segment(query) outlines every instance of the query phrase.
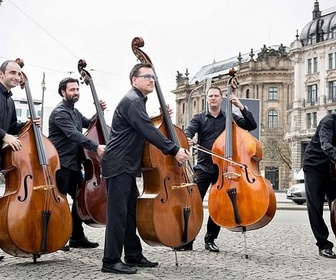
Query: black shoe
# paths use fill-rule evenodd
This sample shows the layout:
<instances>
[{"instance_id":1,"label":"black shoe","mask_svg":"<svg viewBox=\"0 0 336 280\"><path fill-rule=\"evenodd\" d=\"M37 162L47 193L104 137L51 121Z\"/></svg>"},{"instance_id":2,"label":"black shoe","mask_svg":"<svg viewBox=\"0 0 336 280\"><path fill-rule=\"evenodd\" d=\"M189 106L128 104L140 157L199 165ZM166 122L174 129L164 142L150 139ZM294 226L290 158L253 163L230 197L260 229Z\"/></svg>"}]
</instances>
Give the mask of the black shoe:
<instances>
[{"instance_id":1,"label":"black shoe","mask_svg":"<svg viewBox=\"0 0 336 280\"><path fill-rule=\"evenodd\" d=\"M144 257L143 257L139 260L135 260L125 259L126 264L131 267L137 266L138 267L154 267L158 266L158 262L151 262Z\"/></svg>"},{"instance_id":2,"label":"black shoe","mask_svg":"<svg viewBox=\"0 0 336 280\"><path fill-rule=\"evenodd\" d=\"M219 252L219 248L217 246L214 242L215 241L210 241L212 242L205 242L205 249L210 251L211 252Z\"/></svg>"},{"instance_id":3,"label":"black shoe","mask_svg":"<svg viewBox=\"0 0 336 280\"><path fill-rule=\"evenodd\" d=\"M76 240L71 240L70 238L69 246L75 248L95 248L99 246L99 244L95 242L91 242L86 238L88 237L83 237L82 239Z\"/></svg>"},{"instance_id":4,"label":"black shoe","mask_svg":"<svg viewBox=\"0 0 336 280\"><path fill-rule=\"evenodd\" d=\"M336 258L336 254L330 249L321 249L323 250L319 250L319 255L323 257L328 258L334 259Z\"/></svg>"},{"instance_id":5,"label":"black shoe","mask_svg":"<svg viewBox=\"0 0 336 280\"><path fill-rule=\"evenodd\" d=\"M4 256L0 256L0 261L4 259Z\"/></svg>"},{"instance_id":6,"label":"black shoe","mask_svg":"<svg viewBox=\"0 0 336 280\"><path fill-rule=\"evenodd\" d=\"M137 269L129 266L120 261L114 264L103 264L103 266L101 270L103 272L113 273L124 274L135 274L137 271Z\"/></svg>"},{"instance_id":7,"label":"black shoe","mask_svg":"<svg viewBox=\"0 0 336 280\"><path fill-rule=\"evenodd\" d=\"M70 251L70 246L69 245L65 245L65 246L59 249L60 250L66 252Z\"/></svg>"},{"instance_id":8,"label":"black shoe","mask_svg":"<svg viewBox=\"0 0 336 280\"><path fill-rule=\"evenodd\" d=\"M191 242L186 244L185 244L175 248L172 248L177 251L192 251L193 249L193 243Z\"/></svg>"}]
</instances>

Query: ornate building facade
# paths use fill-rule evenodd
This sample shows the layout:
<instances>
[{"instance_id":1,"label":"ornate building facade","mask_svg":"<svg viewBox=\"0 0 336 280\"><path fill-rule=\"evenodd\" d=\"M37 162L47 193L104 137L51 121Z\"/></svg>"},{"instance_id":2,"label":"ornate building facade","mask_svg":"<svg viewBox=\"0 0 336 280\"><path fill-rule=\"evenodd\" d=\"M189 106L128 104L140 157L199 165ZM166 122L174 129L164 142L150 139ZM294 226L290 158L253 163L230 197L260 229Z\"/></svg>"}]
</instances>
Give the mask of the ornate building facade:
<instances>
[{"instance_id":1,"label":"ornate building facade","mask_svg":"<svg viewBox=\"0 0 336 280\"><path fill-rule=\"evenodd\" d=\"M306 24L301 33L291 45L289 55L293 63L294 86L287 114L287 119L288 129L284 138L289 141L292 151L292 167L297 170L301 168L303 153L321 118L336 108L336 7L320 11L318 0L314 5L314 9L312 13L312 20Z\"/></svg>"},{"instance_id":2,"label":"ornate building facade","mask_svg":"<svg viewBox=\"0 0 336 280\"><path fill-rule=\"evenodd\" d=\"M188 70L183 74L177 71L176 84L176 89L172 91L176 96L176 124L182 129L186 127L191 117L196 113L206 109L205 95L207 89L211 85L220 87L225 95L227 91L228 71L233 66L237 71L240 84L236 94L239 98L256 100L260 100L259 128L260 138L263 148L263 157L259 163L260 173L272 182L274 189L282 190L288 187L293 179L293 173L300 169L304 148L315 129L319 119L336 107L336 8L320 12L318 0L314 3L313 18L303 29L300 36L296 35L296 39L289 48L282 45L266 47L266 44L259 50L255 51L251 49L250 53L240 54L235 57L203 66L193 77L189 78Z\"/></svg>"}]
</instances>

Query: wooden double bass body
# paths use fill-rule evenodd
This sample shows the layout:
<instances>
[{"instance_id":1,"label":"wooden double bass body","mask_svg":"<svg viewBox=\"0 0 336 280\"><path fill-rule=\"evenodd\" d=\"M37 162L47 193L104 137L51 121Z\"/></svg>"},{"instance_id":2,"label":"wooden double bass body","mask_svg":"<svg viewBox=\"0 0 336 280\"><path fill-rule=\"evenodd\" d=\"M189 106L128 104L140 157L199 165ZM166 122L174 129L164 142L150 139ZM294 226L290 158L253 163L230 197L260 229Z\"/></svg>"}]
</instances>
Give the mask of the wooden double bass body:
<instances>
[{"instance_id":1,"label":"wooden double bass body","mask_svg":"<svg viewBox=\"0 0 336 280\"><path fill-rule=\"evenodd\" d=\"M102 177L101 166L101 160L96 152L84 149L83 151L82 162L85 176L83 182L78 185L76 196L76 208L79 216L84 223L93 227L102 227L106 225L106 205L107 195L106 180ZM81 76L86 84L90 85L93 98L97 113L96 117L84 135L96 143L107 144L110 129L106 124L102 109L91 77L88 71L84 69L86 66L86 61L81 59L78 63L78 69Z\"/></svg>"},{"instance_id":2,"label":"wooden double bass body","mask_svg":"<svg viewBox=\"0 0 336 280\"><path fill-rule=\"evenodd\" d=\"M219 175L217 181L211 187L208 201L209 213L214 222L223 227L233 231L245 231L258 229L266 225L273 219L276 209L276 200L274 191L269 180L266 179L260 175L259 166L259 162L262 158L262 150L261 143L247 131L239 127L234 121L232 117L232 104L227 97L226 122L226 129L215 141L212 148L213 156L213 162L219 167ZM232 84L229 81L228 91L230 96ZM224 156L225 160L219 157L213 155L219 155Z\"/></svg>"},{"instance_id":3,"label":"wooden double bass body","mask_svg":"<svg viewBox=\"0 0 336 280\"><path fill-rule=\"evenodd\" d=\"M55 174L60 167L60 163L57 151L51 141L41 133L40 129L33 121L29 121L22 129L18 137L22 144L22 149L18 151L13 151L9 145L2 150L2 155L1 172L4 174L6 182L4 196L0 198L0 246L2 250L11 255L19 257L27 257L32 256L34 260L42 254L54 252L63 247L69 239L72 231L72 220L69 206L66 197L59 192L56 185ZM24 84L27 95L27 99L30 111L31 120L36 118L33 103L27 79ZM19 60L21 66L23 66L23 62Z\"/></svg>"},{"instance_id":4,"label":"wooden double bass body","mask_svg":"<svg viewBox=\"0 0 336 280\"><path fill-rule=\"evenodd\" d=\"M173 156L169 155L164 155L160 150L150 143L146 142L143 153L142 162L143 184L143 193L138 197L136 218L138 231L143 240L150 245L162 245L175 248L190 242L195 239L201 227L203 219L203 207L201 197L197 185L190 179L186 166L179 164ZM188 149L188 141L183 131L172 123L159 84L155 80L155 87L160 103L162 112L162 116L152 119L154 125L168 138L175 142L181 147ZM143 38L135 37L132 42L132 50L139 60L143 63L150 63L152 66L151 60L139 48L144 45Z\"/></svg>"}]
</instances>

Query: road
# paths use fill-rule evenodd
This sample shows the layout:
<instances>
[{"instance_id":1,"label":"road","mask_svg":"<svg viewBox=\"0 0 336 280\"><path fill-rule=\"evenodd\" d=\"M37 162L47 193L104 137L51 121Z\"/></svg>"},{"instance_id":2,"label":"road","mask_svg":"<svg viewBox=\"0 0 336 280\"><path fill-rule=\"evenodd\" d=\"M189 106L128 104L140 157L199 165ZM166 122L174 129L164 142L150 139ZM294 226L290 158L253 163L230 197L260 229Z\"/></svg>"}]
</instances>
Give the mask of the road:
<instances>
[{"instance_id":1,"label":"road","mask_svg":"<svg viewBox=\"0 0 336 280\"><path fill-rule=\"evenodd\" d=\"M97 279L101 280L110 279L166 279L170 280L181 279L247 279L251 280L262 279L283 280L281 279L307 280L323 279L332 280L336 279L335 260L324 259L319 256L308 222L305 205L296 205L292 202L285 199L284 193L277 193L278 209L272 221L266 226L260 229L243 233L233 232L223 228L216 241L221 251L217 253L210 253L204 249L203 237L205 233L207 215L207 207L204 208L204 219L202 228L195 241L193 251L175 253L173 249L163 246L150 246L143 242L143 253L148 259L159 262L159 266L155 268L140 268L136 275L124 275L106 274L101 272L105 228L94 228L85 226L85 231L89 239L100 242L100 247L93 249L72 249L68 252L59 251L41 256L34 265L32 258L18 258L6 254L4 260L0 262L0 279L20 280L27 279L52 280L67 279ZM334 235L330 240L335 242ZM329 212L325 210L327 218Z\"/></svg>"}]
</instances>

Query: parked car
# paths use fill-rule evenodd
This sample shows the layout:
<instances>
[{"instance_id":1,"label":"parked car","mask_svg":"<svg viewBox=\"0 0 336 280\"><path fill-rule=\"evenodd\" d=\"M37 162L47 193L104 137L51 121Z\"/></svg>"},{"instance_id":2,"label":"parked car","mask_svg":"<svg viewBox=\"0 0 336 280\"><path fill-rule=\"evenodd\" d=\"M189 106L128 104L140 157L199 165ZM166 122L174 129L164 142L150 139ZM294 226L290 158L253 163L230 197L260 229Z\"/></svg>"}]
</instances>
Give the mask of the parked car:
<instances>
[{"instance_id":1,"label":"parked car","mask_svg":"<svg viewBox=\"0 0 336 280\"><path fill-rule=\"evenodd\" d=\"M306 198L305 185L303 181L303 180L299 183L295 184L288 188L286 192L286 198L291 200L296 203L300 205L304 204L306 202ZM325 202L327 202L327 197L325 197Z\"/></svg>"},{"instance_id":2,"label":"parked car","mask_svg":"<svg viewBox=\"0 0 336 280\"><path fill-rule=\"evenodd\" d=\"M296 203L300 205L304 204L306 202L306 198L305 185L303 181L302 182L295 184L288 188L286 192L286 198L291 200Z\"/></svg>"}]
</instances>

